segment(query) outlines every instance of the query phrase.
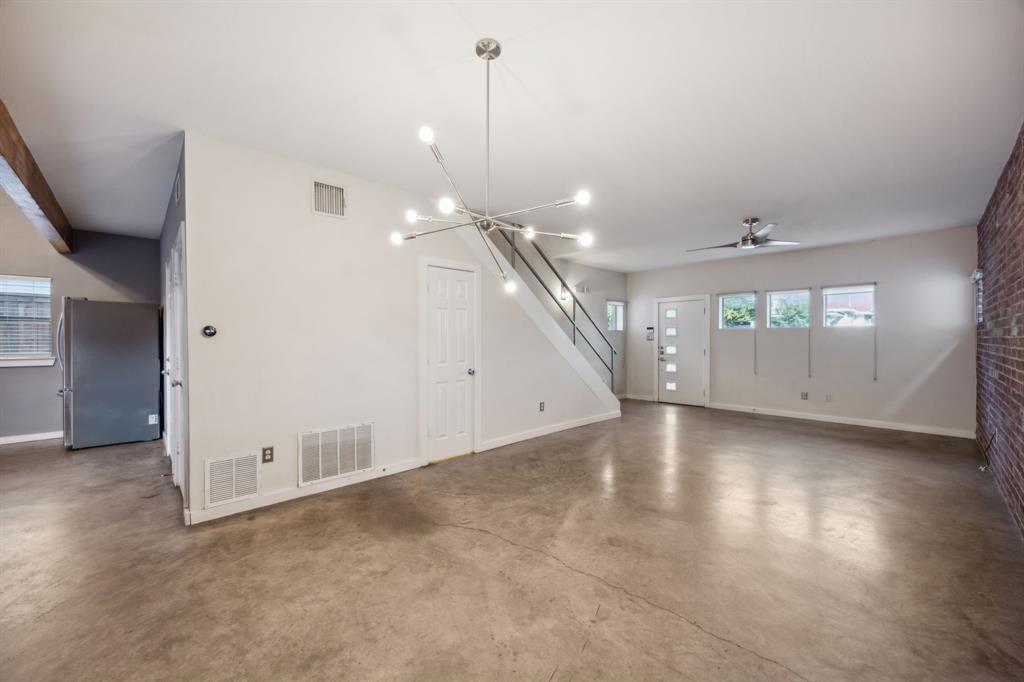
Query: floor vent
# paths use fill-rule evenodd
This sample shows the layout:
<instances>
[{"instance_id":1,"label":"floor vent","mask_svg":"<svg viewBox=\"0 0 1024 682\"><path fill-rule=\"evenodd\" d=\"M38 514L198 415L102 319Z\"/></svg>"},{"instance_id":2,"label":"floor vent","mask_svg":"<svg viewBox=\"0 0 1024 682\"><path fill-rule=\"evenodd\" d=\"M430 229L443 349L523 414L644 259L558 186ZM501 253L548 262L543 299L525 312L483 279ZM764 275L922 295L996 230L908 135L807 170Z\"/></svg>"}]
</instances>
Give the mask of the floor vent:
<instances>
[{"instance_id":1,"label":"floor vent","mask_svg":"<svg viewBox=\"0 0 1024 682\"><path fill-rule=\"evenodd\" d=\"M211 507L256 496L260 488L260 467L258 454L254 453L232 458L206 460L206 507Z\"/></svg>"},{"instance_id":2,"label":"floor vent","mask_svg":"<svg viewBox=\"0 0 1024 682\"><path fill-rule=\"evenodd\" d=\"M317 181L313 181L313 212L320 215L336 217L344 217L346 208L344 188Z\"/></svg>"},{"instance_id":3,"label":"floor vent","mask_svg":"<svg viewBox=\"0 0 1024 682\"><path fill-rule=\"evenodd\" d=\"M299 485L305 485L370 469L373 467L374 436L372 423L299 433Z\"/></svg>"}]
</instances>

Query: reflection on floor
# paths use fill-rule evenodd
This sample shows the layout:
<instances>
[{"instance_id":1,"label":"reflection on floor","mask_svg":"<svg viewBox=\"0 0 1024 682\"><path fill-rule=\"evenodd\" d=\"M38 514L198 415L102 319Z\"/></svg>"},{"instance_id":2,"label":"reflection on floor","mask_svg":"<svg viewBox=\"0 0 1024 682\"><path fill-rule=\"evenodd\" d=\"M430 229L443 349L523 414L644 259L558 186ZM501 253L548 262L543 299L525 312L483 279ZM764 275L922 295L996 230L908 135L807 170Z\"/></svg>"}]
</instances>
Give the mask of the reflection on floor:
<instances>
[{"instance_id":1,"label":"reflection on floor","mask_svg":"<svg viewBox=\"0 0 1024 682\"><path fill-rule=\"evenodd\" d=\"M750 680L1024 679L1024 547L988 474L979 472L973 442L674 406L625 402L621 418L188 529L181 526L179 502L158 443L64 453L56 441L0 447L2 631L0 657L4 680L131 679L499 679L558 680L667 678Z\"/></svg>"}]
</instances>

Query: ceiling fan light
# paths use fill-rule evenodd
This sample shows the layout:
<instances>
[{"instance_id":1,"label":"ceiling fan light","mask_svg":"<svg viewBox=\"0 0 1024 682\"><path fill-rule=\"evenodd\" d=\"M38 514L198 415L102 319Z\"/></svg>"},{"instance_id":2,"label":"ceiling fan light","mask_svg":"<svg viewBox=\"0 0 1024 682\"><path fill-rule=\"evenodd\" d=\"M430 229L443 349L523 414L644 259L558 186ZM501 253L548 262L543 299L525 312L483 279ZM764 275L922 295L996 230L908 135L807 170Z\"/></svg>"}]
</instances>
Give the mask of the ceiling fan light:
<instances>
[{"instance_id":1,"label":"ceiling fan light","mask_svg":"<svg viewBox=\"0 0 1024 682\"><path fill-rule=\"evenodd\" d=\"M575 203L579 205L584 206L589 204L591 200L591 196L590 192L584 189L581 189L574 195Z\"/></svg>"},{"instance_id":2,"label":"ceiling fan light","mask_svg":"<svg viewBox=\"0 0 1024 682\"><path fill-rule=\"evenodd\" d=\"M418 134L419 138L424 144L431 145L433 144L435 140L434 131L428 126L423 126L419 129Z\"/></svg>"},{"instance_id":3,"label":"ceiling fan light","mask_svg":"<svg viewBox=\"0 0 1024 682\"><path fill-rule=\"evenodd\" d=\"M523 231L524 237L530 240L534 239L536 237L536 233L535 229L531 226L527 226Z\"/></svg>"},{"instance_id":4,"label":"ceiling fan light","mask_svg":"<svg viewBox=\"0 0 1024 682\"><path fill-rule=\"evenodd\" d=\"M391 243L397 246L401 244L404 240L403 235L399 232L395 231L390 234L390 239Z\"/></svg>"},{"instance_id":5,"label":"ceiling fan light","mask_svg":"<svg viewBox=\"0 0 1024 682\"><path fill-rule=\"evenodd\" d=\"M441 213L447 215L452 213L455 209L455 202L449 197L442 197L438 203L438 207Z\"/></svg>"},{"instance_id":6,"label":"ceiling fan light","mask_svg":"<svg viewBox=\"0 0 1024 682\"><path fill-rule=\"evenodd\" d=\"M404 216L406 221L410 223L415 223L418 219L418 215L417 211L413 209L410 209L405 212Z\"/></svg>"},{"instance_id":7,"label":"ceiling fan light","mask_svg":"<svg viewBox=\"0 0 1024 682\"><path fill-rule=\"evenodd\" d=\"M507 274L503 273L502 276L505 281L503 287L505 292L509 294L513 294L517 289L517 285L515 281L511 279L509 279Z\"/></svg>"},{"instance_id":8,"label":"ceiling fan light","mask_svg":"<svg viewBox=\"0 0 1024 682\"><path fill-rule=\"evenodd\" d=\"M589 232L584 232L578 236L577 240L580 245L584 247L589 247L593 245L594 241L594 235Z\"/></svg>"}]
</instances>

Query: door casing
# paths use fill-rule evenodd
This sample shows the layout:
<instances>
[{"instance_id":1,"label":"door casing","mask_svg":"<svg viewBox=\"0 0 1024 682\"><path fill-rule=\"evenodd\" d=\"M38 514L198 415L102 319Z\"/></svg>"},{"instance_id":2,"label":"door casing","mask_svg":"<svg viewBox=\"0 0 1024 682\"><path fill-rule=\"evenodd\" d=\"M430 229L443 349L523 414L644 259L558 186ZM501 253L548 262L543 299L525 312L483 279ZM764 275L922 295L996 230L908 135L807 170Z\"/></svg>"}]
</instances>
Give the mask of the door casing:
<instances>
[{"instance_id":1,"label":"door casing","mask_svg":"<svg viewBox=\"0 0 1024 682\"><path fill-rule=\"evenodd\" d=\"M703 301L705 310L704 319L704 341L706 352L703 358L703 367L704 407L709 407L711 400L710 377L710 358L711 354L710 337L710 295L704 294L702 295L690 295L655 298L653 305L653 310L655 341L652 345L653 390L652 395L654 401L658 401L659 395L658 339L660 339L661 325L659 310L659 303L695 301Z\"/></svg>"},{"instance_id":2,"label":"door casing","mask_svg":"<svg viewBox=\"0 0 1024 682\"><path fill-rule=\"evenodd\" d=\"M483 367L481 347L481 269L479 264L427 256L420 256L419 267L419 317L418 370L419 400L418 413L419 447L417 458L421 465L429 464L429 447L427 434L429 398L428 370L427 359L429 344L429 297L427 289L429 280L429 267L438 267L473 273L474 301L474 376L473 417L473 452L480 452L482 439L481 398L483 386Z\"/></svg>"}]
</instances>

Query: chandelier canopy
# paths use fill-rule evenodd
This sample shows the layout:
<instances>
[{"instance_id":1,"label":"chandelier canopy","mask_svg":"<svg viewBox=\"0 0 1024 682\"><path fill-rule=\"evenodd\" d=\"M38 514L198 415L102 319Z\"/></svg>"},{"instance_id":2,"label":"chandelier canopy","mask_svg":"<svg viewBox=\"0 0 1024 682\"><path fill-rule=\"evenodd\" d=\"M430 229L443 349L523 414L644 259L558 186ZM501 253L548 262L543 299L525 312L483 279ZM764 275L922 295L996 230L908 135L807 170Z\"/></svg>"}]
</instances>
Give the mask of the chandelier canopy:
<instances>
[{"instance_id":1,"label":"chandelier canopy","mask_svg":"<svg viewBox=\"0 0 1024 682\"><path fill-rule=\"evenodd\" d=\"M443 227L403 233L396 231L390 235L392 243L399 245L405 241L462 227L474 226L495 262L507 293L513 293L517 286L500 263L486 234L495 229L522 234L527 240L542 235L577 241L582 246L587 247L593 244L594 239L591 233L557 233L540 231L531 226L524 226L510 219L548 208L559 208L574 205L587 205L591 199L590 193L583 188L570 197L518 210L495 214L490 212L490 63L501 55L501 45L495 39L485 38L477 41L475 52L486 63L485 164L485 181L484 204L482 212L471 209L448 169L445 159L436 142L434 132L429 126L423 126L419 131L419 139L429 147L446 178L456 198L442 197L437 204L439 212L444 216L459 215L462 219L446 218L420 214L414 209L406 210L405 217L408 223L444 223Z\"/></svg>"}]
</instances>

